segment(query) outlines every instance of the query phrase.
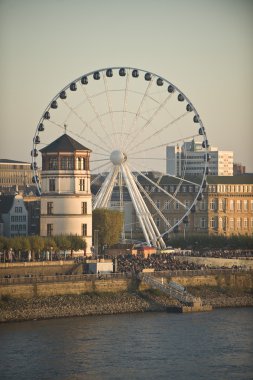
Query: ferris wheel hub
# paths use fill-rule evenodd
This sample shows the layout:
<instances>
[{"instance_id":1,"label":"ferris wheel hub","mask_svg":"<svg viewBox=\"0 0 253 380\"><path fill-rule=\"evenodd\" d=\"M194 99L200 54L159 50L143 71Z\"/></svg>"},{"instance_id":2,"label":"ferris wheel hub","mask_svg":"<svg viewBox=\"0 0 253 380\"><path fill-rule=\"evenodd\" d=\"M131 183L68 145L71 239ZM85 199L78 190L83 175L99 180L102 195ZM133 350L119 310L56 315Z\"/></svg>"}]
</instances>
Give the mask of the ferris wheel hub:
<instances>
[{"instance_id":1,"label":"ferris wheel hub","mask_svg":"<svg viewBox=\"0 0 253 380\"><path fill-rule=\"evenodd\" d=\"M120 165L127 160L127 158L126 154L119 150L115 150L111 153L110 158L111 161L115 166Z\"/></svg>"}]
</instances>

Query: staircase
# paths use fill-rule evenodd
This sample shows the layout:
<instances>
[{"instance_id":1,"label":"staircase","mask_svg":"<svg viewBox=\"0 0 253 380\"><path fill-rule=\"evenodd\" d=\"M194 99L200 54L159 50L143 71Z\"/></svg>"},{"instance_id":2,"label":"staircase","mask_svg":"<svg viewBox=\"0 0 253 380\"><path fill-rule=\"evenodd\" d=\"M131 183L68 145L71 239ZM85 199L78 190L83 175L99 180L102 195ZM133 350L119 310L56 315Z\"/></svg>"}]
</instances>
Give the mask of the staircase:
<instances>
[{"instance_id":1,"label":"staircase","mask_svg":"<svg viewBox=\"0 0 253 380\"><path fill-rule=\"evenodd\" d=\"M177 300L181 303L183 312L192 311L207 311L212 310L212 306L208 305L203 306L201 298L194 297L191 293L187 292L185 288L179 284L174 282L169 282L171 283L164 282L163 278L159 279L156 278L151 275L140 273L138 278L143 281L150 286L155 289L157 289L168 295L168 296Z\"/></svg>"}]
</instances>

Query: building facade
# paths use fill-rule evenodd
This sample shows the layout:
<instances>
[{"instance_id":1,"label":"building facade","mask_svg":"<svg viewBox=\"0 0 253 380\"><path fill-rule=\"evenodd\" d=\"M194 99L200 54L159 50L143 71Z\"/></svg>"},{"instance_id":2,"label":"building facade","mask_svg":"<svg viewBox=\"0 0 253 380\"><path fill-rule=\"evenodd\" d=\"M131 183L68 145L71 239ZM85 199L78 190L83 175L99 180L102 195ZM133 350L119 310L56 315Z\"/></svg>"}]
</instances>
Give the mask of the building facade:
<instances>
[{"instance_id":1,"label":"building facade","mask_svg":"<svg viewBox=\"0 0 253 380\"><path fill-rule=\"evenodd\" d=\"M181 176L183 174L193 176L202 174L204 170L204 164L205 160L204 157L206 153L204 149L201 144L197 142L194 139L190 142L186 142L181 146L166 146L166 173L177 176ZM219 151L218 148L209 146L208 150L209 160L208 168L209 166L209 174L219 176L233 176L233 151Z\"/></svg>"},{"instance_id":2,"label":"building facade","mask_svg":"<svg viewBox=\"0 0 253 380\"><path fill-rule=\"evenodd\" d=\"M33 174L30 167L30 163L25 162L6 159L0 159L0 189L9 188L13 186L17 186L24 187L32 184L32 178Z\"/></svg>"},{"instance_id":3,"label":"building facade","mask_svg":"<svg viewBox=\"0 0 253 380\"><path fill-rule=\"evenodd\" d=\"M179 226L177 232L185 233L202 233L210 235L224 235L228 236L235 235L253 235L253 175L240 175L238 176L207 176L207 182L206 187L203 193L203 199L199 199L194 206L186 221ZM150 192L150 195L158 208L160 209L169 223L173 225L182 217L183 211L180 202L186 206L191 205L196 196L197 188L189 183L186 183L176 195L175 200L169 198L161 191ZM175 194L176 184L171 177L165 176L160 184L161 186L172 194ZM159 215L155 213L155 209L151 210L154 216L154 220L161 231L166 230L166 225ZM146 191L150 190L149 185L146 185Z\"/></svg>"},{"instance_id":4,"label":"building facade","mask_svg":"<svg viewBox=\"0 0 253 380\"><path fill-rule=\"evenodd\" d=\"M9 237L20 236L28 236L28 212L25 205L23 197L19 193L14 195L0 195L0 217L2 224L1 233L2 231L3 236Z\"/></svg>"},{"instance_id":5,"label":"building facade","mask_svg":"<svg viewBox=\"0 0 253 380\"><path fill-rule=\"evenodd\" d=\"M86 254L90 254L92 243L92 206L90 186L90 150L79 143L66 134L64 134L45 148L41 149L42 157L41 186L42 191L41 198L40 231L41 236L70 235L75 235L82 236L87 244Z\"/></svg>"}]
</instances>

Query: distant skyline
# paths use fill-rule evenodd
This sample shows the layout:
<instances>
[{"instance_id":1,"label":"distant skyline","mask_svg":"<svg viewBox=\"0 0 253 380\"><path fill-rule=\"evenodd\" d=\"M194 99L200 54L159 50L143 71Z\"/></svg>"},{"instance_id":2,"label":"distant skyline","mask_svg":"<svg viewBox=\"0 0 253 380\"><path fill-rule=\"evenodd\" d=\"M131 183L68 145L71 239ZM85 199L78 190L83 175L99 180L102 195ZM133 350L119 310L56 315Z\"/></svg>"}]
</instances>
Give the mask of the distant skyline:
<instances>
[{"instance_id":1,"label":"distant skyline","mask_svg":"<svg viewBox=\"0 0 253 380\"><path fill-rule=\"evenodd\" d=\"M253 172L253 106L253 73L253 2L249 0L183 0L179 1L165 0L131 0L127 2L120 0L95 1L89 0L45 0L41 2L37 0L0 0L0 44L1 48L0 67L1 72L0 117L0 158L11 159L30 162L33 136L38 122L45 108L59 91L72 80L87 72L106 67L117 66L129 66L148 70L160 75L172 82L188 96L200 114L206 129L209 143L221 150L232 150L234 154L234 162L239 162L246 166L247 172Z\"/></svg>"}]
</instances>

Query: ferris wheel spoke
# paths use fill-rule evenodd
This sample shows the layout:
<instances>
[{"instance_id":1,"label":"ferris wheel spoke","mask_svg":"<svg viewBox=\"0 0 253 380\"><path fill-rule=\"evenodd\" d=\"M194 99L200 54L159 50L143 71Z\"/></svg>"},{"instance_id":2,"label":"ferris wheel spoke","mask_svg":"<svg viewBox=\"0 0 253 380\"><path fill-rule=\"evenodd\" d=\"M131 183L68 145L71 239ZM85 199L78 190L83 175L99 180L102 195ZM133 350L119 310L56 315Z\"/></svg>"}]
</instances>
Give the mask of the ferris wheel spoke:
<instances>
[{"instance_id":1,"label":"ferris wheel spoke","mask_svg":"<svg viewBox=\"0 0 253 380\"><path fill-rule=\"evenodd\" d=\"M193 134L195 135L186 136L186 137L171 141L166 141L165 143L149 147L146 148L141 150L129 152L130 154L131 152L131 156L137 154L142 153L153 150L170 145L178 143L192 139L193 139L199 135L197 134Z\"/></svg>"},{"instance_id":2,"label":"ferris wheel spoke","mask_svg":"<svg viewBox=\"0 0 253 380\"><path fill-rule=\"evenodd\" d=\"M164 210L160 210L144 188L138 180L138 179L135 175L135 180L138 186L142 192L145 195L149 202L153 207L156 211L157 213L164 222L170 229L171 227L171 225L166 218L162 212Z\"/></svg>"},{"instance_id":3,"label":"ferris wheel spoke","mask_svg":"<svg viewBox=\"0 0 253 380\"><path fill-rule=\"evenodd\" d=\"M78 133L77 133L71 129L68 129L68 133L69 131L72 135L81 139L86 143L90 144L106 152L106 153L109 153L110 152L106 150L101 146L97 144L96 144L92 141L82 136ZM62 129L63 130L66 128L58 123L57 123L50 119L48 122ZM92 153L94 154L98 154L103 155L107 157L108 157L108 154L107 155L94 152Z\"/></svg>"},{"instance_id":4,"label":"ferris wheel spoke","mask_svg":"<svg viewBox=\"0 0 253 380\"><path fill-rule=\"evenodd\" d=\"M103 77L105 89L107 102L109 112L112 128L113 134L111 135L115 136L114 147L115 148L118 144L117 134L115 129L114 116L113 110L112 107L110 93L108 89L107 77L103 71Z\"/></svg>"},{"instance_id":5,"label":"ferris wheel spoke","mask_svg":"<svg viewBox=\"0 0 253 380\"><path fill-rule=\"evenodd\" d=\"M103 172L101 172L97 174L95 178L91 181L91 185L94 185L97 181L99 178L103 176Z\"/></svg>"},{"instance_id":6,"label":"ferris wheel spoke","mask_svg":"<svg viewBox=\"0 0 253 380\"><path fill-rule=\"evenodd\" d=\"M109 150L105 150L107 149L103 148L100 146L100 150L101 149L109 153L110 149L110 146L107 145L106 141L103 140L89 125L78 113L74 108L69 105L67 101L63 101L63 102L81 122L84 126L80 133L79 134L75 133L75 135L84 140L87 140L88 142L88 139L83 137L82 135L86 129L89 129L98 139L102 144L107 146ZM93 142L89 140L89 143L93 144L93 145L98 147L100 145L93 143Z\"/></svg>"},{"instance_id":7,"label":"ferris wheel spoke","mask_svg":"<svg viewBox=\"0 0 253 380\"><path fill-rule=\"evenodd\" d=\"M142 139L142 143L146 143L145 142L150 140L159 134L163 131L177 122L183 118L189 113L187 112L184 113L169 123L157 130L153 133L148 136L148 137L143 140ZM133 149L134 149L140 144L135 144L129 151L129 153L131 153ZM193 135L196 136L198 135ZM181 138L180 140L182 140Z\"/></svg>"},{"instance_id":8,"label":"ferris wheel spoke","mask_svg":"<svg viewBox=\"0 0 253 380\"><path fill-rule=\"evenodd\" d=\"M173 195L168 192L162 187L157 183L152 180L147 176L143 173L141 172L137 169L133 168L133 172L137 172L138 174L144 178L149 182L156 188L160 190L160 191L164 193L175 201L185 209L188 209L188 207L179 200Z\"/></svg>"},{"instance_id":9,"label":"ferris wheel spoke","mask_svg":"<svg viewBox=\"0 0 253 380\"><path fill-rule=\"evenodd\" d=\"M128 91L130 72L129 74L129 70L127 70L126 81L126 83L124 93L124 98L122 116L121 124L120 137L121 135L120 147L121 151L123 148L123 137L125 133L126 123L127 104Z\"/></svg>"},{"instance_id":10,"label":"ferris wheel spoke","mask_svg":"<svg viewBox=\"0 0 253 380\"><path fill-rule=\"evenodd\" d=\"M107 163L101 165L97 167L92 169L91 171L94 172L109 165L111 165L111 162L107 160Z\"/></svg>"},{"instance_id":11,"label":"ferris wheel spoke","mask_svg":"<svg viewBox=\"0 0 253 380\"><path fill-rule=\"evenodd\" d=\"M98 112L94 103L91 96L89 96L88 92L86 89L86 87L82 86L83 93L84 93L86 97L91 108L95 115L97 120L98 120L101 127L105 134L105 135L110 143L112 144L108 145L107 143L108 142L104 140L104 142L108 147L111 150L114 145L114 143L111 137L111 135L109 135L101 117L100 113ZM101 138L99 135L99 139L101 140ZM86 122L87 126L89 125ZM97 133L96 136L98 137Z\"/></svg>"},{"instance_id":12,"label":"ferris wheel spoke","mask_svg":"<svg viewBox=\"0 0 253 380\"><path fill-rule=\"evenodd\" d=\"M133 137L130 141L126 146L126 149L131 149L131 144L136 141L136 139L139 135L140 133L144 131L144 130L155 118L158 114L164 107L168 101L171 97L171 94L169 94L162 103L160 103L158 108L156 108L156 109L148 120L141 128L137 129L137 130Z\"/></svg>"},{"instance_id":13,"label":"ferris wheel spoke","mask_svg":"<svg viewBox=\"0 0 253 380\"><path fill-rule=\"evenodd\" d=\"M152 75L152 79L148 82L148 86L146 88L145 92L142 97L138 108L136 114L132 123L131 124L129 132L128 130L127 138L125 141L126 146L127 146L129 137L132 134L138 120L140 116L143 105L144 105L145 101L148 96L149 91L153 83L153 81L154 79ZM155 109L156 111L156 108ZM148 123L148 120L147 121Z\"/></svg>"}]
</instances>

